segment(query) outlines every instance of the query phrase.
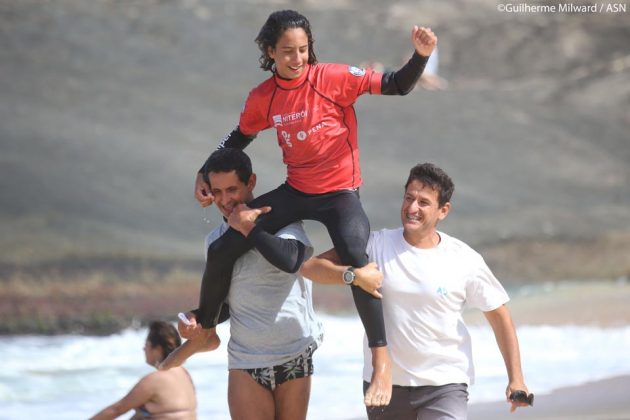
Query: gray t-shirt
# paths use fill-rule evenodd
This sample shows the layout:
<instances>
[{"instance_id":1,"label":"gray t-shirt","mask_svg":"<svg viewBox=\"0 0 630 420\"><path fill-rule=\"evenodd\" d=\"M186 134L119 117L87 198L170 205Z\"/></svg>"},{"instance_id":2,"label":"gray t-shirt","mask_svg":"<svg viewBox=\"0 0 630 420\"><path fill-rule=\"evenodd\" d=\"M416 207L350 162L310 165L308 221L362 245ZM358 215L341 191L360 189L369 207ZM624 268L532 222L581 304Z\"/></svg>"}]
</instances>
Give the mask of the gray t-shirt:
<instances>
[{"instance_id":1,"label":"gray t-shirt","mask_svg":"<svg viewBox=\"0 0 630 420\"><path fill-rule=\"evenodd\" d=\"M228 300L230 308L230 339L228 345L228 369L248 369L268 367L278 365L297 357L313 342L320 346L323 336L322 326L316 317L312 305L312 282L297 273L292 274L281 271L266 260L256 249L252 249L239 258L234 265ZM300 221L282 229L275 235L287 239L296 239L306 245L306 259L312 255L313 249ZM206 239L206 246L215 240L227 230L228 226L224 223L210 233Z\"/></svg>"}]
</instances>

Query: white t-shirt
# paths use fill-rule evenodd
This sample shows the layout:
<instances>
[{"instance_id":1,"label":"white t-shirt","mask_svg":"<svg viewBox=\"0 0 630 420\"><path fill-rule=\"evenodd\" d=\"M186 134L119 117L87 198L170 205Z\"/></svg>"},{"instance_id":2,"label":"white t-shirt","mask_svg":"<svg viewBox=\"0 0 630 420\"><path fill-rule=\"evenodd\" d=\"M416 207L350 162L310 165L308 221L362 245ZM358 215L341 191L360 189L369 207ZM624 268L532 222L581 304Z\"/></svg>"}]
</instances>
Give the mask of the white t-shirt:
<instances>
[{"instance_id":1,"label":"white t-shirt","mask_svg":"<svg viewBox=\"0 0 630 420\"><path fill-rule=\"evenodd\" d=\"M255 248L248 251L235 262L227 301L230 309L230 339L228 343L228 369L248 369L268 367L278 365L293 359L303 353L310 344L314 343L319 347L323 338L323 327L315 315L312 304L312 282L297 273L289 273L282 271L271 264ZM306 246L306 259L312 255L313 249L304 231L302 222L296 222L285 227L276 233L276 236L286 239L296 239ZM206 248L228 229L228 225L224 223L206 237Z\"/></svg>"},{"instance_id":2,"label":"white t-shirt","mask_svg":"<svg viewBox=\"0 0 630 420\"><path fill-rule=\"evenodd\" d=\"M507 294L479 254L461 241L438 231L441 242L433 249L422 249L411 246L403 237L403 228L371 232L367 250L370 261L375 261L384 275L382 289L384 318L390 355L392 360L392 384L406 386L444 385L451 383L463 383L470 384L474 382L474 370L472 360L471 338L462 318L463 309L467 306L486 311L494 310L510 300ZM370 381L372 372L371 353L364 338L364 380Z\"/></svg>"}]
</instances>

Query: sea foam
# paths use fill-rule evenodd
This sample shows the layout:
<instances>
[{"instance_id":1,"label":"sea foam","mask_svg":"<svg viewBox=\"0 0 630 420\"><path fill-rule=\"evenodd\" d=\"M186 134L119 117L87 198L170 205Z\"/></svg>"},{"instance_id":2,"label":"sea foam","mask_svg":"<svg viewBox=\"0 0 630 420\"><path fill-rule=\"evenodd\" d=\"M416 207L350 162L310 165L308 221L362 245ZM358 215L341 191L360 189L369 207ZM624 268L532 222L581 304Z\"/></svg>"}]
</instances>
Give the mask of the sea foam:
<instances>
[{"instance_id":1,"label":"sea foam","mask_svg":"<svg viewBox=\"0 0 630 420\"><path fill-rule=\"evenodd\" d=\"M153 370L145 364L143 349L147 330L128 330L121 333L105 337L69 336L47 337L36 336L0 338L0 357L5 363L0 373L0 419L37 418L58 419L85 419L122 396L144 375ZM523 326L518 329L525 378L530 391L540 394L562 387L630 373L630 358L626 357L630 344L630 326L604 329L584 326ZM315 372L309 409L309 419L345 419L363 417L365 412L362 401L362 350L363 330L358 318L321 315L325 330L324 342L315 354ZM186 364L194 380L198 394L198 412L201 419L228 419L226 346L222 345L217 351L194 356ZM470 391L470 403L503 400L507 380L505 369L491 329L487 326L470 327L477 377ZM219 325L218 332L226 344L229 337L228 325Z\"/></svg>"}]
</instances>

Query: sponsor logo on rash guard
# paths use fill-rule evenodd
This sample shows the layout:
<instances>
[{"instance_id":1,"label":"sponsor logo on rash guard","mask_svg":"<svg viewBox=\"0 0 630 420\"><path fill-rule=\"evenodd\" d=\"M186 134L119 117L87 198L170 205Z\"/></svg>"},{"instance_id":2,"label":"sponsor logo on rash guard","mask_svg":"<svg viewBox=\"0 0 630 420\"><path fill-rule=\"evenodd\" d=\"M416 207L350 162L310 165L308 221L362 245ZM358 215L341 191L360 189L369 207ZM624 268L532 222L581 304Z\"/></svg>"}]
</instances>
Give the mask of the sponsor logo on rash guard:
<instances>
[{"instance_id":1,"label":"sponsor logo on rash guard","mask_svg":"<svg viewBox=\"0 0 630 420\"><path fill-rule=\"evenodd\" d=\"M323 121L313 126L308 130L307 134L309 135L315 133L324 127L330 125Z\"/></svg>"},{"instance_id":2,"label":"sponsor logo on rash guard","mask_svg":"<svg viewBox=\"0 0 630 420\"><path fill-rule=\"evenodd\" d=\"M359 77L361 77L365 75L365 69L359 68L354 66L350 66L349 65L348 70L352 75Z\"/></svg>"},{"instance_id":3,"label":"sponsor logo on rash guard","mask_svg":"<svg viewBox=\"0 0 630 420\"><path fill-rule=\"evenodd\" d=\"M324 127L330 125L325 122L321 122L309 128L307 131L300 130L302 131L297 132L296 137L298 141L302 142L306 140L310 135L316 133ZM294 147L291 143L291 135L283 130L281 134L285 143L290 147Z\"/></svg>"},{"instance_id":4,"label":"sponsor logo on rash guard","mask_svg":"<svg viewBox=\"0 0 630 420\"><path fill-rule=\"evenodd\" d=\"M281 135L286 145L291 148L293 147L293 145L291 141L291 134L283 130L282 132L281 130Z\"/></svg>"},{"instance_id":5,"label":"sponsor logo on rash guard","mask_svg":"<svg viewBox=\"0 0 630 420\"><path fill-rule=\"evenodd\" d=\"M272 116L273 124L274 122L274 127L294 124L307 117L308 115L308 110L301 110L303 111L293 112L281 115L279 114Z\"/></svg>"}]
</instances>

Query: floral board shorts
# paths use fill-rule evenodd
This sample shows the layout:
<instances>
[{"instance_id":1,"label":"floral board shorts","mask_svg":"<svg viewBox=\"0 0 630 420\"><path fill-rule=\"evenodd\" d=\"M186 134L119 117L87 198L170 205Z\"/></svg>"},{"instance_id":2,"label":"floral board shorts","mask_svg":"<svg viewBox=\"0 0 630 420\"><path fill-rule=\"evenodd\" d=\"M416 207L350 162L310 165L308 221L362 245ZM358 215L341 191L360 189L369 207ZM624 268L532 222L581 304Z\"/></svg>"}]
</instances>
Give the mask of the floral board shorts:
<instances>
[{"instance_id":1,"label":"floral board shorts","mask_svg":"<svg viewBox=\"0 0 630 420\"><path fill-rule=\"evenodd\" d=\"M275 390L276 386L293 379L297 379L307 377L312 375L314 370L313 365L313 358L312 356L318 345L314 342L307 347L304 352L293 359L279 365L269 367L249 369L244 369L257 383L271 391Z\"/></svg>"}]
</instances>

